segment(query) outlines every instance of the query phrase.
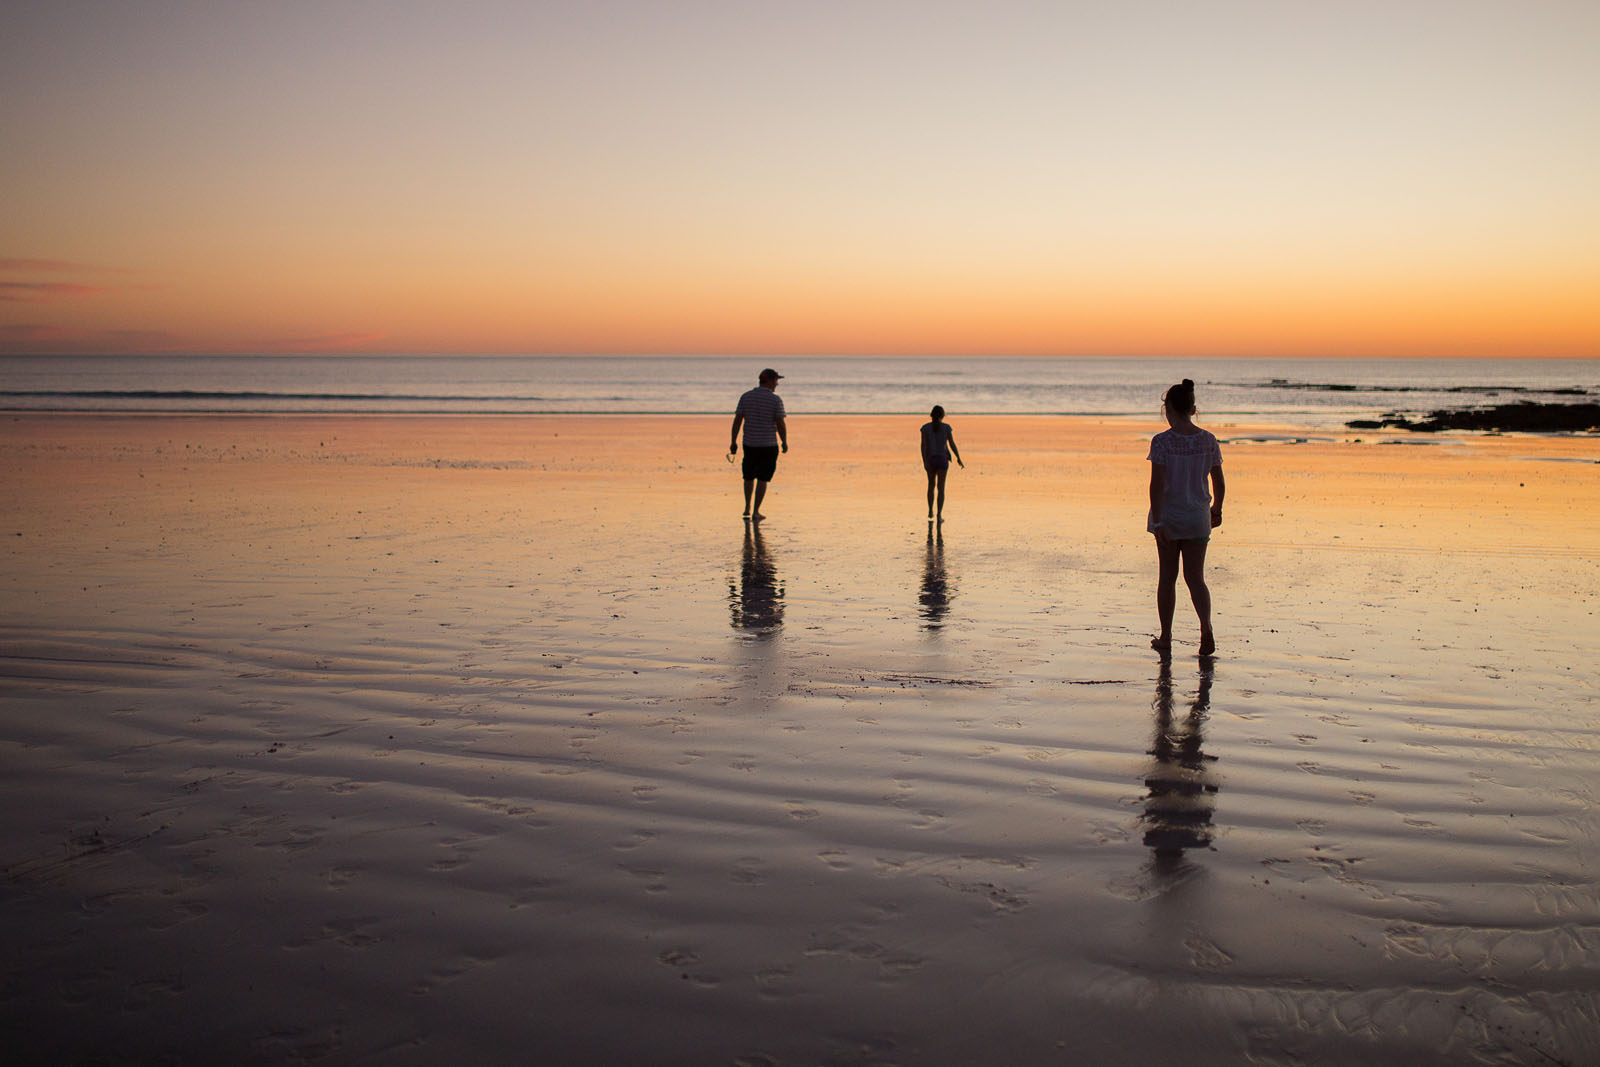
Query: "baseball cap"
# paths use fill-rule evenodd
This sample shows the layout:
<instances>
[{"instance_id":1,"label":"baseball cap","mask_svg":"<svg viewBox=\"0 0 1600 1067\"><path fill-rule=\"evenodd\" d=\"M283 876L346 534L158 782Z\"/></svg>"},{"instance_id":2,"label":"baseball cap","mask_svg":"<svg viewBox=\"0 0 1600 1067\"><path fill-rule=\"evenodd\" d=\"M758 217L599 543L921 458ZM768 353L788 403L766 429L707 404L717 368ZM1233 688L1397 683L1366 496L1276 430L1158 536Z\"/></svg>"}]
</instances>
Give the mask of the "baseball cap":
<instances>
[{"instance_id":1,"label":"baseball cap","mask_svg":"<svg viewBox=\"0 0 1600 1067\"><path fill-rule=\"evenodd\" d=\"M785 377L769 367L761 371L757 380L774 379L780 379Z\"/></svg>"}]
</instances>

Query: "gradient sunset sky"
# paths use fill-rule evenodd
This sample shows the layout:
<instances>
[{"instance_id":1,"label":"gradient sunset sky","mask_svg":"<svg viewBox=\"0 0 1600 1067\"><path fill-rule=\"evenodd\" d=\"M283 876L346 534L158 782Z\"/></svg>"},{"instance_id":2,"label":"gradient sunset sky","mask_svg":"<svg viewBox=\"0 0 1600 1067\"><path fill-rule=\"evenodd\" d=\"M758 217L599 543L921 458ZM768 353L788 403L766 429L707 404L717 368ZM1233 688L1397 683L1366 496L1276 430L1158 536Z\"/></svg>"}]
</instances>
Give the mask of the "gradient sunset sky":
<instances>
[{"instance_id":1,"label":"gradient sunset sky","mask_svg":"<svg viewBox=\"0 0 1600 1067\"><path fill-rule=\"evenodd\" d=\"M968 353L1098 355L1600 356L1600 4L1593 0L1167 0L1163 2L760 2L445 0L27 0L8 6L0 54L0 353L281 352L506 353Z\"/></svg>"}]
</instances>

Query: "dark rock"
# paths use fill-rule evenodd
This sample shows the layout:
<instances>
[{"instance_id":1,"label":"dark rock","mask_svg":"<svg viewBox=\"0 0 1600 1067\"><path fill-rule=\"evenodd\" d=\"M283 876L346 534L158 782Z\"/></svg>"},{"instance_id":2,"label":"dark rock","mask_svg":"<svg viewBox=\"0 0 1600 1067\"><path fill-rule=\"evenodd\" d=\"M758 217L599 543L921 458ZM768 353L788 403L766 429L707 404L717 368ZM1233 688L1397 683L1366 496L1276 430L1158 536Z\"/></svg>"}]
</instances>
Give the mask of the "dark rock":
<instances>
[{"instance_id":1,"label":"dark rock","mask_svg":"<svg viewBox=\"0 0 1600 1067\"><path fill-rule=\"evenodd\" d=\"M1424 418L1414 420L1401 415L1387 416L1380 420L1357 420L1346 423L1350 429L1370 429L1393 428L1416 432L1437 432L1447 430L1464 430L1498 432L1576 432L1600 430L1600 404L1592 403L1565 404L1524 401L1485 408L1434 411Z\"/></svg>"}]
</instances>

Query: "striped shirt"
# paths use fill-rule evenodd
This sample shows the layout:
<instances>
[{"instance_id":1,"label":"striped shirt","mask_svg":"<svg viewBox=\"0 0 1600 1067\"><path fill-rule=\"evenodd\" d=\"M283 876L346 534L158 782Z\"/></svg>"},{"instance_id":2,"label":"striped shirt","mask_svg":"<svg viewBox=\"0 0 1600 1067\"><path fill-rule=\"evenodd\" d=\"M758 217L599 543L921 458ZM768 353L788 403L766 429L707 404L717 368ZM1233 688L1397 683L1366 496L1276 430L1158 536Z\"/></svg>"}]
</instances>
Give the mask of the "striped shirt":
<instances>
[{"instance_id":1,"label":"striped shirt","mask_svg":"<svg viewBox=\"0 0 1600 1067\"><path fill-rule=\"evenodd\" d=\"M737 415L743 416L743 442L746 447L773 447L779 444L776 428L776 420L786 417L782 399L773 390L759 386L746 391L740 398L736 410Z\"/></svg>"}]
</instances>

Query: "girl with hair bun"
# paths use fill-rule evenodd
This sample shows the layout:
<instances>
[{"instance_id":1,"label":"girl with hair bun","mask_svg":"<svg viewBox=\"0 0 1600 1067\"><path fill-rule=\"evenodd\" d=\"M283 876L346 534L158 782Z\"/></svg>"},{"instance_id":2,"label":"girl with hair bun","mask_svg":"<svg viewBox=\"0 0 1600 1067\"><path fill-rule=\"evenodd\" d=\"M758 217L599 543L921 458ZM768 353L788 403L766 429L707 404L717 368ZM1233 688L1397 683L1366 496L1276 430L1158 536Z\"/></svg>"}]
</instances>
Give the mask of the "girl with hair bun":
<instances>
[{"instance_id":1,"label":"girl with hair bun","mask_svg":"<svg viewBox=\"0 0 1600 1067\"><path fill-rule=\"evenodd\" d=\"M1170 651L1172 623L1176 600L1176 582L1180 566L1201 626L1200 655L1209 656L1215 652L1210 593L1204 578L1204 563L1211 530L1221 525L1225 488L1219 444L1214 436L1194 423L1195 405L1193 380L1186 379L1165 391L1162 413L1171 428L1153 437L1147 459L1151 462L1150 507L1146 528L1154 535L1158 554L1157 607L1161 633L1150 644L1163 655Z\"/></svg>"}]
</instances>

